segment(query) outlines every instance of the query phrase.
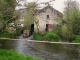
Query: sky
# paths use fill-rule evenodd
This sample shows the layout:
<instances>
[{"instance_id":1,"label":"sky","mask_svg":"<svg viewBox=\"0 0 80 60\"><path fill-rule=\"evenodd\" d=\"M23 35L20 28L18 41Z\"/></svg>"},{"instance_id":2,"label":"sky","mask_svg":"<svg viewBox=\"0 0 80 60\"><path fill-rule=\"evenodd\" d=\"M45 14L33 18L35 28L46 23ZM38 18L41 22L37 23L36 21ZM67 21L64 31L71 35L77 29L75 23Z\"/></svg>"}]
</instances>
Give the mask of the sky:
<instances>
[{"instance_id":1,"label":"sky","mask_svg":"<svg viewBox=\"0 0 80 60\"><path fill-rule=\"evenodd\" d=\"M61 12L63 12L64 8L64 1L67 1L65 0L56 0L52 2L50 2L51 7L52 5L54 9L55 8L57 10ZM39 3L51 1L52 0L37 0L39 1L35 0L21 0L23 1L18 0L21 1L18 3L22 5L22 6L18 8L25 8L24 5L25 4L28 2L38 1L36 2ZM42 7L44 7L44 5L39 5ZM78 1L80 4L80 0L75 0ZM17 7L16 9L18 9Z\"/></svg>"}]
</instances>

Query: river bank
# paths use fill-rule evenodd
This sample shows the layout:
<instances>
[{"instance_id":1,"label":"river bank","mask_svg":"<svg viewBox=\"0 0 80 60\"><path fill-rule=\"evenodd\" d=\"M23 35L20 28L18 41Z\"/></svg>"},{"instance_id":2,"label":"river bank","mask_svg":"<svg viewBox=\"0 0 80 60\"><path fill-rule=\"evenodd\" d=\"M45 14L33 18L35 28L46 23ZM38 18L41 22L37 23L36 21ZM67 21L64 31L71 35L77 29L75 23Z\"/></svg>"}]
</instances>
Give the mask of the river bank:
<instances>
[{"instance_id":1,"label":"river bank","mask_svg":"<svg viewBox=\"0 0 80 60\"><path fill-rule=\"evenodd\" d=\"M26 56L13 50L10 50L0 49L0 60L41 60L43 59L35 58L34 58L30 56Z\"/></svg>"},{"instance_id":2,"label":"river bank","mask_svg":"<svg viewBox=\"0 0 80 60\"><path fill-rule=\"evenodd\" d=\"M42 41L36 41L32 40L34 41L30 40L2 40L1 43L0 49L14 50L27 56L27 55L30 56L37 58L44 58L44 60L67 60L65 59L73 60L77 60L75 59L79 60L80 58L80 45L78 44L69 44L65 43L65 44L58 43L57 42L55 43L46 42L46 44L44 40L44 42Z\"/></svg>"},{"instance_id":3,"label":"river bank","mask_svg":"<svg viewBox=\"0 0 80 60\"><path fill-rule=\"evenodd\" d=\"M53 42L47 41L43 41L31 40L23 39L19 39L7 38L0 38L0 40L10 40L19 41L17 40L22 41L35 42L45 43L49 43L62 44L80 44L80 43L76 43L68 42Z\"/></svg>"}]
</instances>

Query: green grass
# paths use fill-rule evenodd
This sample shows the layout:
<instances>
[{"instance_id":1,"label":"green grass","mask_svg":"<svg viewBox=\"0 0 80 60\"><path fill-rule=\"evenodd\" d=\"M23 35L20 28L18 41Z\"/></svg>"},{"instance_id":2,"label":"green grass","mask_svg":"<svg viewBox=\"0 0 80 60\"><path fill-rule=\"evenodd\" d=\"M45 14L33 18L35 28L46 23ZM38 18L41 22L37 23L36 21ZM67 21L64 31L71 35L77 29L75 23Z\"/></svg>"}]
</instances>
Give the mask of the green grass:
<instances>
[{"instance_id":1,"label":"green grass","mask_svg":"<svg viewBox=\"0 0 80 60\"><path fill-rule=\"evenodd\" d=\"M19 36L21 34L22 30L22 28L21 27L17 27L16 30L16 35Z\"/></svg>"},{"instance_id":2,"label":"green grass","mask_svg":"<svg viewBox=\"0 0 80 60\"><path fill-rule=\"evenodd\" d=\"M59 42L61 40L59 36L52 32L48 32L44 34L43 35L39 33L34 33L33 35L35 40L38 40L43 41L41 40L50 41Z\"/></svg>"},{"instance_id":3,"label":"green grass","mask_svg":"<svg viewBox=\"0 0 80 60\"><path fill-rule=\"evenodd\" d=\"M59 36L57 34L50 32L49 32L45 35L44 39L50 41L59 42L61 40Z\"/></svg>"},{"instance_id":4,"label":"green grass","mask_svg":"<svg viewBox=\"0 0 80 60\"><path fill-rule=\"evenodd\" d=\"M34 33L33 35L35 40L41 40L39 41L43 40L43 38L44 36L39 33Z\"/></svg>"},{"instance_id":5,"label":"green grass","mask_svg":"<svg viewBox=\"0 0 80 60\"><path fill-rule=\"evenodd\" d=\"M75 43L80 43L80 35L76 35L73 37L76 39L71 42Z\"/></svg>"},{"instance_id":6,"label":"green grass","mask_svg":"<svg viewBox=\"0 0 80 60\"><path fill-rule=\"evenodd\" d=\"M43 59L35 58L34 58L30 56L26 56L17 52L13 50L1 50L0 48L0 60L41 60Z\"/></svg>"},{"instance_id":7,"label":"green grass","mask_svg":"<svg viewBox=\"0 0 80 60\"><path fill-rule=\"evenodd\" d=\"M15 35L13 33L9 33L5 32L4 33L0 33L0 38L15 38Z\"/></svg>"}]
</instances>

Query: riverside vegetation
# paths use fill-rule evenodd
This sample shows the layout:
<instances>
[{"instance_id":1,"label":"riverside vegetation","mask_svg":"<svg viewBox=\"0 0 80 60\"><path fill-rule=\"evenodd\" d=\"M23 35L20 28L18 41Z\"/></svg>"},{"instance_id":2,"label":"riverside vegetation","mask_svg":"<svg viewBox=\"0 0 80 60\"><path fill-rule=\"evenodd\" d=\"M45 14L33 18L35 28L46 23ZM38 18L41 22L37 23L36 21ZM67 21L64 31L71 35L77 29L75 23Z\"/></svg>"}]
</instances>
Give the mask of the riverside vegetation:
<instances>
[{"instance_id":1,"label":"riverside vegetation","mask_svg":"<svg viewBox=\"0 0 80 60\"><path fill-rule=\"evenodd\" d=\"M80 43L80 35L75 35L74 38L75 39L71 42L76 43Z\"/></svg>"},{"instance_id":2,"label":"riverside vegetation","mask_svg":"<svg viewBox=\"0 0 80 60\"><path fill-rule=\"evenodd\" d=\"M58 34L50 32L45 33L45 34L36 33L32 34L34 35L34 39L36 40L40 40L51 41L57 42L61 41L62 38L60 37L66 38L69 42L69 40L73 40L70 42L74 42L79 43L80 41L80 12L78 3L76 1L68 0L67 0L65 6L64 13L63 11L64 15L64 19L62 19L61 27L62 31L60 29L61 33L59 34L58 32ZM21 34L22 29L15 27L16 29L16 33L10 33L6 31L6 29L9 25L9 23L15 22L20 16L19 17L20 14L16 12L15 13L15 8L17 4L16 1L17 0L0 0L0 22L2 22L2 24L0 24L1 28L0 26L0 38L15 38L16 36ZM26 56L19 53L15 51L11 50L1 50L0 48L0 60L42 60L42 59L30 57L31 56ZM29 22L31 23L31 19L34 19L34 17L32 17L32 15L31 16L27 15L25 17L27 16L27 19L30 20ZM32 14L33 13L29 12L28 13L28 14ZM59 32L59 29L55 29L58 30ZM29 24L28 21L27 24ZM26 18L25 20L27 21ZM27 10L29 11L29 9ZM65 29L66 27L66 31Z\"/></svg>"},{"instance_id":3,"label":"riverside vegetation","mask_svg":"<svg viewBox=\"0 0 80 60\"><path fill-rule=\"evenodd\" d=\"M44 60L40 58L35 58L30 56L26 56L13 50L1 50L0 48L0 60Z\"/></svg>"},{"instance_id":4,"label":"riverside vegetation","mask_svg":"<svg viewBox=\"0 0 80 60\"><path fill-rule=\"evenodd\" d=\"M37 39L42 40L53 41L57 41L57 42L62 40L64 37L64 40L72 42L74 41L75 43L76 41L79 42L80 40L79 41L80 31L80 16L79 3L76 1L71 0L67 0L66 2L65 0L65 4L64 13L63 11L64 18L59 21L63 21L60 23L61 28L60 26L60 32L59 29L55 29L54 32L57 30L57 33L52 33L48 32L43 35L42 35L38 33L36 34L37 33L32 34L34 35L34 39L39 40ZM6 38L4 37L9 38L15 38L16 36L21 34L21 30L15 27L16 29L16 33L14 34L15 33L10 33L6 31L6 27L10 26L9 25L9 23L15 22L20 16L19 17L20 14L16 12L15 13L15 9L17 2L16 4L16 0L12 1L14 0L7 1L9 0L0 0L0 20L3 24L3 27L0 28L0 38ZM29 13L23 17L26 17L27 15L27 18L25 18L25 21L31 20L28 22L30 23L26 22L25 25L27 23L28 24L32 23L32 19L34 18L31 12L27 12ZM34 9L34 8L31 10L28 9L28 11L33 11ZM27 24L26 26L28 26ZM2 24L1 25L2 27Z\"/></svg>"},{"instance_id":5,"label":"riverside vegetation","mask_svg":"<svg viewBox=\"0 0 80 60\"><path fill-rule=\"evenodd\" d=\"M56 34L52 32L46 32L45 34L35 33L34 32L33 36L35 40L39 40L42 41L40 40L48 41L52 41L57 42L61 41L60 37Z\"/></svg>"},{"instance_id":6,"label":"riverside vegetation","mask_svg":"<svg viewBox=\"0 0 80 60\"><path fill-rule=\"evenodd\" d=\"M19 36L21 34L22 30L22 28L18 27L17 26L16 31L15 33L11 33L6 31L2 32L0 32L0 38L16 38L16 36Z\"/></svg>"}]
</instances>

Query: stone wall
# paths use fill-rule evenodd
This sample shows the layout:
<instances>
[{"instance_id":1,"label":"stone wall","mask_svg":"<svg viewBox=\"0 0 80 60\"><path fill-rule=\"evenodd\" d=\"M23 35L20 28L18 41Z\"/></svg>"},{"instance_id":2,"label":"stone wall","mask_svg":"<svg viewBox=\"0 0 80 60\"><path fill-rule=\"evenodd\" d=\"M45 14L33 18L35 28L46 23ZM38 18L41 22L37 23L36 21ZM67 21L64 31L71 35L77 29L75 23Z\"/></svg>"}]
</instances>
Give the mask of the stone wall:
<instances>
[{"instance_id":1,"label":"stone wall","mask_svg":"<svg viewBox=\"0 0 80 60\"><path fill-rule=\"evenodd\" d=\"M55 25L59 24L57 19L58 17L57 12L55 12L54 8L52 11L50 8L46 8L48 9L44 10L44 12L39 13L36 15L35 16L36 19L39 20L39 31L45 31L46 25L46 24L50 24ZM35 32L37 29L36 25L35 24L34 26ZM47 18L47 15L49 15L49 18Z\"/></svg>"}]
</instances>

